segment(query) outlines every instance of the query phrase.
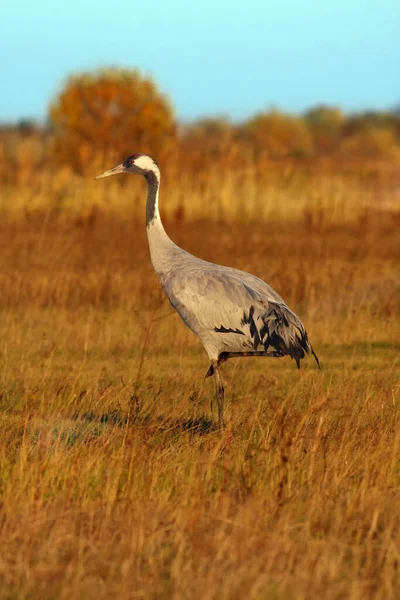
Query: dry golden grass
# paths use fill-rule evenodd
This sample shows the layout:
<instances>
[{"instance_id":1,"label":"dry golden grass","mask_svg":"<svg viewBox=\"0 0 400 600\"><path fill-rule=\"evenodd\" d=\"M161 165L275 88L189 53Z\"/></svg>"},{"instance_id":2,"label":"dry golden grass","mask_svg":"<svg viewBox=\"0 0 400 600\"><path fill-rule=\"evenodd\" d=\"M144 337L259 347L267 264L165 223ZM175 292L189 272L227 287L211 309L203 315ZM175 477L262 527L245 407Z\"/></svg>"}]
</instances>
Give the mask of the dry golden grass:
<instances>
[{"instance_id":1,"label":"dry golden grass","mask_svg":"<svg viewBox=\"0 0 400 600\"><path fill-rule=\"evenodd\" d=\"M255 219L297 221L307 216L314 224L325 225L355 223L377 210L398 210L400 199L400 169L397 163L360 163L348 161L341 164L327 160L283 162L261 160L255 165L246 154L239 162L239 150L235 147L235 159L239 166L222 160L210 165L209 158L197 165L191 156L173 156L170 162L162 165L162 208L164 217L174 220L196 221L200 220L251 221ZM22 162L8 167L4 160L3 184L0 199L0 211L16 218L24 211L29 217L36 212L46 213L48 217L55 214L82 219L89 218L99 209L103 212L120 215L130 213L138 220L143 219L143 197L145 193L145 182L127 176L111 179L101 185L90 178L82 179L66 168L58 171L48 160L43 166L32 164L32 156L28 160L21 148L15 158ZM121 161L120 155L92 165L92 177ZM29 148L34 156L38 153Z\"/></svg>"},{"instance_id":2,"label":"dry golden grass","mask_svg":"<svg viewBox=\"0 0 400 600\"><path fill-rule=\"evenodd\" d=\"M202 379L209 365L201 345L164 300L150 264L144 228L144 198L135 209L105 210L104 201L116 197L117 188L102 186L100 208L55 211L51 201L44 212L4 212L0 221L1 346L0 447L0 597L7 598L54 599L151 598L386 599L399 597L400 540L399 279L398 213L380 210L392 192L360 182L347 190L346 214L330 212L329 199L345 197L345 182L323 177L305 185L321 203L307 206L304 186L299 188L300 206L294 209L295 188L282 182L268 210L260 209L269 220L252 220L258 206L249 204L247 218L237 224L233 209L224 222L195 220L197 215L218 217L236 188L225 182L221 205L215 187L204 190L205 203L173 213L166 189L167 229L176 242L199 256L255 272L272 284L303 319L323 365L320 372L309 359L299 373L291 360L233 360L223 367L227 394L227 428L222 434L211 427L210 399L214 396L214 381ZM127 194L144 193L144 188L131 177ZM26 199L9 189L6 201L22 205ZM201 199L201 184L192 181L195 197Z\"/></svg>"}]
</instances>

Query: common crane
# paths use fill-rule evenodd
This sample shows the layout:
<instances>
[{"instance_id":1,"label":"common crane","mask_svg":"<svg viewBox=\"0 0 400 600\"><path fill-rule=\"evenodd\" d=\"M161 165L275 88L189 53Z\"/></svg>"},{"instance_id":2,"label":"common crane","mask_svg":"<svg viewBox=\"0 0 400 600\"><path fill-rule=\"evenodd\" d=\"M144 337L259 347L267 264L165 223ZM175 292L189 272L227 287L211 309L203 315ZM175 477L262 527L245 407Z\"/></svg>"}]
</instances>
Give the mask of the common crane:
<instances>
[{"instance_id":1,"label":"common crane","mask_svg":"<svg viewBox=\"0 0 400 600\"><path fill-rule=\"evenodd\" d=\"M230 358L247 356L281 357L288 355L295 360L298 368L306 353L312 352L319 368L319 361L310 343L305 329L301 321L287 306L280 296L267 284L256 276L236 269L214 264L198 258L177 246L168 236L165 231L160 217L158 203L160 180L160 171L158 165L150 156L143 154L133 154L121 164L94 178L99 179L122 173L144 175L148 185L148 192L146 208L146 226L152 264L168 299L185 323L202 341L211 362L206 377L215 375L218 409L218 426L223 428L224 389L220 373L220 365Z\"/></svg>"}]
</instances>

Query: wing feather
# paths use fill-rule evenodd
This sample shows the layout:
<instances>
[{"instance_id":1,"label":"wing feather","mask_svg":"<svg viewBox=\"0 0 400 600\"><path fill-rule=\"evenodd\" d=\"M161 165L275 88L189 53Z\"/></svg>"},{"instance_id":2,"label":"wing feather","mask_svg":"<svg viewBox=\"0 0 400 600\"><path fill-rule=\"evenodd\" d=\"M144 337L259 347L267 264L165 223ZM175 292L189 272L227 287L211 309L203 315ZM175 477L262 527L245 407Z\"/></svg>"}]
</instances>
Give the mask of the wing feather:
<instances>
[{"instance_id":1,"label":"wing feather","mask_svg":"<svg viewBox=\"0 0 400 600\"><path fill-rule=\"evenodd\" d=\"M226 351L238 352L251 350L256 351L266 350L271 347L283 354L288 354L298 363L305 353L312 350L304 327L300 320L286 305L280 296L267 284L254 275L205 262L206 266L196 264L193 268L177 269L170 275L165 283L164 288L172 304L187 325L207 344L213 343L219 352Z\"/></svg>"}]
</instances>

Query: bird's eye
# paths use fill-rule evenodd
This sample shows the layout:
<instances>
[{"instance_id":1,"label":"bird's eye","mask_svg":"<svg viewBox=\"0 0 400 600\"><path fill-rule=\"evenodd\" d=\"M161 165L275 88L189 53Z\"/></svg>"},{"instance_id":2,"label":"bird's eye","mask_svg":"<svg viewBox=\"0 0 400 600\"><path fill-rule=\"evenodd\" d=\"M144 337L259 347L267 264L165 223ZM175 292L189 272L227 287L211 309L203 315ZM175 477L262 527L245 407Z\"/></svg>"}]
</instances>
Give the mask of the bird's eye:
<instances>
[{"instance_id":1,"label":"bird's eye","mask_svg":"<svg viewBox=\"0 0 400 600\"><path fill-rule=\"evenodd\" d=\"M131 159L130 161L130 165L133 165L135 163L135 159Z\"/></svg>"}]
</instances>

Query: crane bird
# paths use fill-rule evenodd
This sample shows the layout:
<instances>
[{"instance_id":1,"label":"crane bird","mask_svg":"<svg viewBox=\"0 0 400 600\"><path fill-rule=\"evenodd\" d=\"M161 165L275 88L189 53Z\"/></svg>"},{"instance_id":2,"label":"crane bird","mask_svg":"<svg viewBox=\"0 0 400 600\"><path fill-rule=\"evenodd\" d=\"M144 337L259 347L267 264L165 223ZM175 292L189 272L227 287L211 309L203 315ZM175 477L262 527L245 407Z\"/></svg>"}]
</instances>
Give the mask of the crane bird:
<instances>
[{"instance_id":1,"label":"crane bird","mask_svg":"<svg viewBox=\"0 0 400 600\"><path fill-rule=\"evenodd\" d=\"M298 368L306 353L312 352L319 368L319 361L308 339L307 333L301 321L287 306L281 297L266 283L252 274L199 259L176 245L166 233L160 217L158 204L160 181L160 170L157 164L150 156L143 154L133 154L121 164L94 178L99 179L122 173L144 175L148 185L146 212L146 226L152 264L163 289L172 305L185 323L202 341L211 363L206 375L215 377L218 406L218 426L223 428L224 389L220 373L220 365L230 358L255 356L272 357L281 357L288 355L295 360Z\"/></svg>"}]
</instances>

